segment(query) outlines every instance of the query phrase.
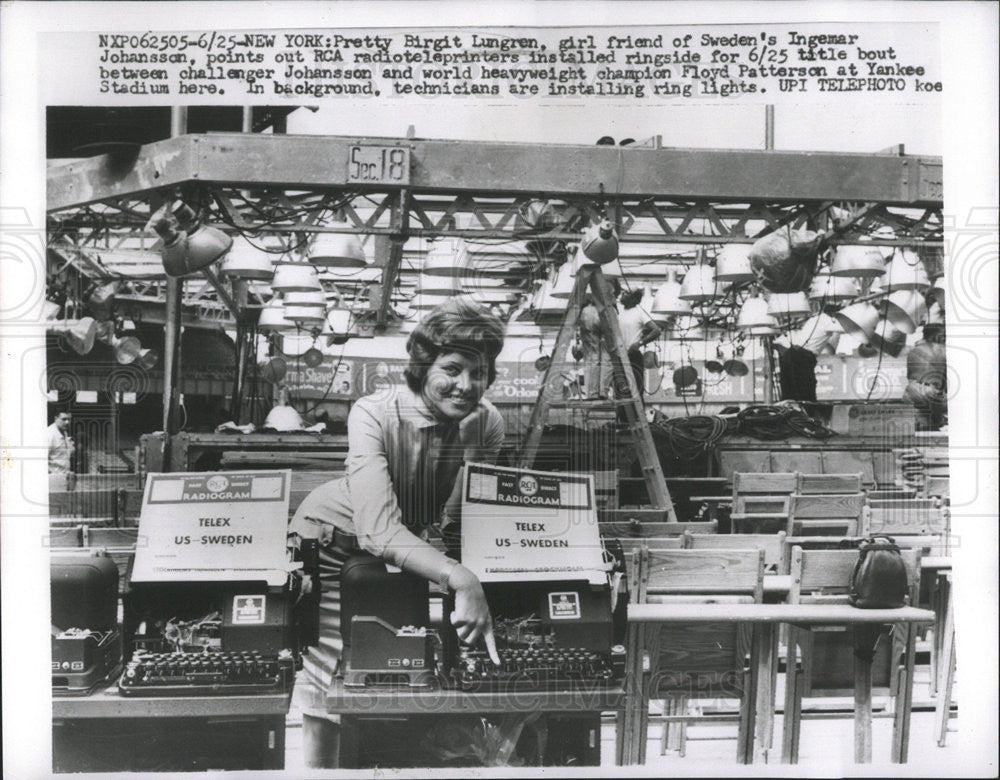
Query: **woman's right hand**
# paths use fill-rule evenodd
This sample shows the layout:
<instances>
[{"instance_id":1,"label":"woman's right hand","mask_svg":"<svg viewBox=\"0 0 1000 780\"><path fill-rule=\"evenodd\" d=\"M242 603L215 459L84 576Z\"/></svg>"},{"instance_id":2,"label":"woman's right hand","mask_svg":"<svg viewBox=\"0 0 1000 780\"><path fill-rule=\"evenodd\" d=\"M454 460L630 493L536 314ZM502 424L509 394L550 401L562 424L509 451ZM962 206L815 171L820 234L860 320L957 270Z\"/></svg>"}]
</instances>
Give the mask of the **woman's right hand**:
<instances>
[{"instance_id":1,"label":"woman's right hand","mask_svg":"<svg viewBox=\"0 0 1000 780\"><path fill-rule=\"evenodd\" d=\"M462 642L472 644L482 637L490 656L494 663L499 665L500 661L493 633L492 619L482 586L475 574L464 566L456 565L448 579L448 584L455 590L455 608L451 615L451 622L455 626L458 637Z\"/></svg>"}]
</instances>

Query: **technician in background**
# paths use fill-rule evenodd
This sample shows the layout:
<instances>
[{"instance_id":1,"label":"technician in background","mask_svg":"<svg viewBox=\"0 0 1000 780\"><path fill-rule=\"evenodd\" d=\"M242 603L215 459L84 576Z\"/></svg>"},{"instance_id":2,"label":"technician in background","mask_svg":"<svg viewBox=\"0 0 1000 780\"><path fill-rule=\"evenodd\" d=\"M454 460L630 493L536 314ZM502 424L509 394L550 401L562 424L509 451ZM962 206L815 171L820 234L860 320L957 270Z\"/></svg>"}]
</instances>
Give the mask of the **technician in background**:
<instances>
[{"instance_id":1,"label":"technician in background","mask_svg":"<svg viewBox=\"0 0 1000 780\"><path fill-rule=\"evenodd\" d=\"M317 488L304 500L289 524L290 543L303 538L320 539L321 565L320 642L305 658L296 692L302 702L305 758L308 765L327 768L335 765L339 744L339 717L326 714L323 701L341 660L339 575L346 558L359 547L398 567L455 591L455 609L450 617L460 640L471 644L482 639L498 664L491 617L481 584L474 573L430 545L425 539L436 530L453 543L458 538L463 462L495 462L504 438L503 417L483 395L496 377L495 361L503 346L503 323L487 310L463 299L451 299L431 311L411 334L406 346L411 359L405 372L406 386L390 385L356 401L348 417L349 450L345 477Z\"/></svg>"},{"instance_id":2,"label":"technician in background","mask_svg":"<svg viewBox=\"0 0 1000 780\"><path fill-rule=\"evenodd\" d=\"M588 294L579 314L579 332L585 370L584 383L585 394L588 399L606 398L611 385L612 378L611 361L604 344L599 313L592 295ZM612 301L617 300L621 290L619 281L613 277L605 277L604 281L607 297Z\"/></svg>"},{"instance_id":3,"label":"technician in background","mask_svg":"<svg viewBox=\"0 0 1000 780\"><path fill-rule=\"evenodd\" d=\"M907 356L907 375L908 383L901 398L915 407L917 411L917 429L921 431L937 431L947 425L947 374L944 324L928 323L922 328L923 339L913 346Z\"/></svg>"},{"instance_id":4,"label":"technician in background","mask_svg":"<svg viewBox=\"0 0 1000 780\"><path fill-rule=\"evenodd\" d=\"M632 290L622 295L620 303L621 309L619 316L620 327L631 367L639 393L640 399L645 395L645 369L643 361L642 347L658 338L661 332L659 327L654 323L640 305L643 295L643 290ZM627 397L627 389L623 388L615 395L620 398Z\"/></svg>"},{"instance_id":5,"label":"technician in background","mask_svg":"<svg viewBox=\"0 0 1000 780\"><path fill-rule=\"evenodd\" d=\"M48 469L50 476L50 490L72 490L75 486L75 475L72 470L72 460L75 448L75 444L69 433L72 418L70 412L59 412L47 430L48 440Z\"/></svg>"}]
</instances>

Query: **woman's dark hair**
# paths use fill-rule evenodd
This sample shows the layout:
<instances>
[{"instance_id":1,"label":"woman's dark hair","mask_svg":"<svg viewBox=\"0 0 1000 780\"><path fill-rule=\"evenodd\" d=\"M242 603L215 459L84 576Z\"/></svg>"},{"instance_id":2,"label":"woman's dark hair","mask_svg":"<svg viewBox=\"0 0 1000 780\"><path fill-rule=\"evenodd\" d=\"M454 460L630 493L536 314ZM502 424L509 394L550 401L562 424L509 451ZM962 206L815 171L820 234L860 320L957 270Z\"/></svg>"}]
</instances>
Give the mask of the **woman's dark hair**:
<instances>
[{"instance_id":1,"label":"woman's dark hair","mask_svg":"<svg viewBox=\"0 0 1000 780\"><path fill-rule=\"evenodd\" d=\"M454 298L446 301L435 308L420 322L408 339L406 348L411 360L403 373L408 386L415 393L421 392L428 369L441 353L457 352L481 356L486 359L488 371L488 383L492 384L496 377L495 361L503 347L504 337L504 326L501 320L488 310L466 299Z\"/></svg>"}]
</instances>

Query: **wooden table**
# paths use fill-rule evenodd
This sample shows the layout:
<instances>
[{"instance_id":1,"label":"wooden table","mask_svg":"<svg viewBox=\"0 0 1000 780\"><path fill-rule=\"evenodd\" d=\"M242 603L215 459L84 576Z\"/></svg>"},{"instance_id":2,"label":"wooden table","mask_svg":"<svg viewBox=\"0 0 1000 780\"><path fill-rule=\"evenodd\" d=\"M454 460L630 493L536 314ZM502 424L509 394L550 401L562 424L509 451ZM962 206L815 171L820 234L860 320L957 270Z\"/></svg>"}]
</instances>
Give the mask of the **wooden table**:
<instances>
[{"instance_id":1,"label":"wooden table","mask_svg":"<svg viewBox=\"0 0 1000 780\"><path fill-rule=\"evenodd\" d=\"M402 688L367 688L355 690L346 689L338 678L327 692L327 712L346 715L387 716L438 713L444 714L526 712L536 711L559 712L614 711L624 708L624 689L621 685L582 687L573 690L547 691L471 692L435 686L428 689Z\"/></svg>"},{"instance_id":2,"label":"wooden table","mask_svg":"<svg viewBox=\"0 0 1000 780\"><path fill-rule=\"evenodd\" d=\"M163 769L190 770L219 768L234 769L282 769L284 765L285 719L290 707L291 693L238 696L125 697L118 694L115 683L86 696L52 696L53 762L55 771L137 771Z\"/></svg>"},{"instance_id":3,"label":"wooden table","mask_svg":"<svg viewBox=\"0 0 1000 780\"><path fill-rule=\"evenodd\" d=\"M908 624L933 622L935 618L933 611L909 607L894 609L862 609L842 604L708 604L648 603L628 605L628 623L704 622L708 623L731 622L747 622L755 625L751 664L755 674L755 683L748 694L756 698L757 687L767 684L772 662L766 649L773 646L776 628L783 623L802 625L839 625ZM871 763L871 691L872 663L855 657L855 722L856 732L855 759L857 763ZM894 762L905 763L909 726L908 720L903 718L904 710L908 716L909 706L897 707L896 714L900 728L893 730L900 738L894 740L892 755ZM907 703L912 695L912 678L907 676L903 693ZM912 654L913 632L907 631L907 655ZM745 756L746 763L752 762L754 756ZM756 717L751 720L751 732L756 721ZM634 749L628 754L638 755ZM758 739L758 750L762 747Z\"/></svg>"},{"instance_id":4,"label":"wooden table","mask_svg":"<svg viewBox=\"0 0 1000 780\"><path fill-rule=\"evenodd\" d=\"M594 721L590 728L596 737L590 746L588 763L600 766L600 712L623 711L625 701L625 691L622 685L580 687L572 690L542 691L469 692L435 685L427 689L383 688L346 689L338 678L326 693L326 711L342 716L340 768L354 768L358 761L359 747L356 741L359 730L359 721L407 716L434 715L516 714L537 712L574 718L585 717Z\"/></svg>"},{"instance_id":5,"label":"wooden table","mask_svg":"<svg viewBox=\"0 0 1000 780\"><path fill-rule=\"evenodd\" d=\"M945 662L944 667L953 662L953 654L945 647L946 617L950 608L952 558L948 556L926 556L921 558L921 575L930 578L930 594L931 606L936 616L933 631L933 641L931 645L931 669L930 694L936 698L941 690L942 658ZM953 625L950 629L952 636L948 641L953 637ZM937 700L940 707L942 698Z\"/></svg>"}]
</instances>

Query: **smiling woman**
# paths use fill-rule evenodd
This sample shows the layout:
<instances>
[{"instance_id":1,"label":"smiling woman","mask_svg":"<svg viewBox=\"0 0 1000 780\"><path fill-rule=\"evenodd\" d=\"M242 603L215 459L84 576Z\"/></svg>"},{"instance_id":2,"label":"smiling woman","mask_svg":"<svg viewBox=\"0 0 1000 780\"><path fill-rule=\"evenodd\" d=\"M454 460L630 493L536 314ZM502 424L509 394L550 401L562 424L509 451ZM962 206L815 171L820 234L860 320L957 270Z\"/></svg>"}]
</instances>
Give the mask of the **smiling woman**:
<instances>
[{"instance_id":1,"label":"smiling woman","mask_svg":"<svg viewBox=\"0 0 1000 780\"><path fill-rule=\"evenodd\" d=\"M473 644L481 639L495 657L491 618L480 582L471 571L424 541L430 531L456 541L461 501L461 475L464 462L494 462L504 439L502 415L482 396L496 377L495 361L503 346L503 325L491 312L463 299L450 299L430 312L411 334L406 347L411 359L405 371L406 386L396 386L359 399L349 413L347 476L317 488L302 502L289 527L290 544L306 538L319 539L321 554L320 642L304 659L305 685L295 685L303 703L305 751L310 766L333 766L336 725L322 707L311 708L309 702L323 700L304 691L306 686L325 692L340 665L343 646L340 622L340 573L347 558L359 548L409 573L454 591L455 607L450 619L460 640Z\"/></svg>"}]
</instances>

